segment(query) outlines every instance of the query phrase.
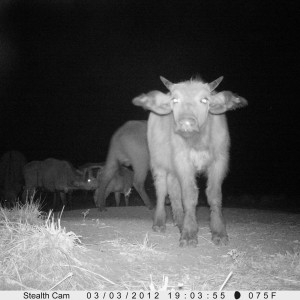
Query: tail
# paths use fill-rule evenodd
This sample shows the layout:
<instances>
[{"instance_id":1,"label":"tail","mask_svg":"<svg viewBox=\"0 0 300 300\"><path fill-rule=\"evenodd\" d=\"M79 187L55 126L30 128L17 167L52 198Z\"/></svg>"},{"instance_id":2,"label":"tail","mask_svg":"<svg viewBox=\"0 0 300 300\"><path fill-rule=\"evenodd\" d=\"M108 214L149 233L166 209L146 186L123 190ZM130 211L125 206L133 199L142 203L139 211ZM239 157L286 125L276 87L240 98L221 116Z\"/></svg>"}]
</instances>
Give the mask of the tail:
<instances>
[{"instance_id":1,"label":"tail","mask_svg":"<svg viewBox=\"0 0 300 300\"><path fill-rule=\"evenodd\" d=\"M94 200L95 204L100 210L104 210L105 209L106 199L106 190L111 180L115 175L118 171L120 166L117 157L113 154L115 153L109 153L104 168L100 171L98 173L97 177L98 183L98 187L95 192L94 196Z\"/></svg>"}]
</instances>

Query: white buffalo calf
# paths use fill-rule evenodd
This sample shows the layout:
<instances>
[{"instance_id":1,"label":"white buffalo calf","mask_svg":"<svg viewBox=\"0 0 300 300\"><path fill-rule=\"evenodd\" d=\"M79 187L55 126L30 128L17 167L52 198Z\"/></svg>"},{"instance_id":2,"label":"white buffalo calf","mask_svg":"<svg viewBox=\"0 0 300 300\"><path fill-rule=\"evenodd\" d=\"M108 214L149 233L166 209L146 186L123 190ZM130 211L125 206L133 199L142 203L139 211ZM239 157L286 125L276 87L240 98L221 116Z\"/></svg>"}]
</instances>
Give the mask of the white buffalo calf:
<instances>
[{"instance_id":1,"label":"white buffalo calf","mask_svg":"<svg viewBox=\"0 0 300 300\"><path fill-rule=\"evenodd\" d=\"M248 104L246 100L228 91L218 92L214 91L224 77L221 77L210 83L205 83L200 80L192 80L173 84L161 76L162 81L169 91L167 94L159 91L153 91L139 96L133 99L133 104L140 106L151 111L149 118L147 135L150 154L150 162L155 183L157 198L157 202L153 227L153 231L165 231L166 227L165 196L169 195L172 207L174 222L179 228L181 234L179 246L196 245L198 228L196 217L196 209L198 194L195 177L198 172L204 173L207 177L207 185L206 192L211 211L210 227L212 234L212 239L215 244L228 244L228 237L222 214L222 183L227 171L228 166L230 141L225 112Z\"/></svg>"}]
</instances>

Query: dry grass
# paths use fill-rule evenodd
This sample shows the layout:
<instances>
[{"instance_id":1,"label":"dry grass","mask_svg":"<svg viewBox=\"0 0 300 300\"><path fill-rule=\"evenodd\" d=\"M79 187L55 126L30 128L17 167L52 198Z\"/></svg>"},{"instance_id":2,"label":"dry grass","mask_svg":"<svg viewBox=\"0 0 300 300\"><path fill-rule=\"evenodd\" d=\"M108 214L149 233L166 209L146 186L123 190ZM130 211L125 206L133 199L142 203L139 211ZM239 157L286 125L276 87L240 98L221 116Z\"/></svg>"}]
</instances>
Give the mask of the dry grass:
<instances>
[{"instance_id":1,"label":"dry grass","mask_svg":"<svg viewBox=\"0 0 300 300\"><path fill-rule=\"evenodd\" d=\"M0 205L0 224L2 225L6 223L9 223L24 224L41 225L43 222L43 215L40 209L40 200L34 201L34 195L30 200L23 205L22 205L17 202L15 206L11 209L7 209L3 208Z\"/></svg>"},{"instance_id":2,"label":"dry grass","mask_svg":"<svg viewBox=\"0 0 300 300\"><path fill-rule=\"evenodd\" d=\"M279 253L272 255L267 254L260 250L259 249L256 254L250 257L244 252L239 253L234 249L227 254L232 258L232 264L231 269L234 275L229 285L229 288L239 286L243 289L253 290L254 289L267 290L278 289L281 285L281 289L290 290L299 289L300 285L300 252L298 251L293 253L287 252L283 254Z\"/></svg>"},{"instance_id":3,"label":"dry grass","mask_svg":"<svg viewBox=\"0 0 300 300\"><path fill-rule=\"evenodd\" d=\"M23 206L18 205L11 210L1 209L0 222L0 283L1 289L9 290L30 289L49 290L54 289L75 290L94 288L103 289L103 283L106 279L95 273L85 268L84 264L80 262L80 257L85 254L86 249L81 244L80 239L74 232L68 232L60 225L60 219L55 220L50 211L47 219L43 221L39 208L39 203L35 203L31 201Z\"/></svg>"}]
</instances>

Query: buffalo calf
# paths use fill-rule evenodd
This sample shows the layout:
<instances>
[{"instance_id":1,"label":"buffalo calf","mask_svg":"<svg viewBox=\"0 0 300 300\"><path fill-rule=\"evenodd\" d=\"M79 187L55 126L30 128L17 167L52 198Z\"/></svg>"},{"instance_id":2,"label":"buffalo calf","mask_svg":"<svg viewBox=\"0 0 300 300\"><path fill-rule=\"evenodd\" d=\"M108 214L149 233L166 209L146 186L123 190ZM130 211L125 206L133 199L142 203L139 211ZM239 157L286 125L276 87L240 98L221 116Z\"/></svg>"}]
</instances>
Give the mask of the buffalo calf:
<instances>
[{"instance_id":1,"label":"buffalo calf","mask_svg":"<svg viewBox=\"0 0 300 300\"><path fill-rule=\"evenodd\" d=\"M169 194L173 213L174 222L179 228L181 234L180 239L180 246L190 245L195 246L198 242L197 238L198 228L196 217L196 209L198 194L195 177L198 172L204 173L207 177L207 185L206 192L211 211L210 227L212 234L212 239L215 244L227 244L228 238L222 214L222 192L221 187L228 168L230 138L226 119L225 112L246 105L247 101L229 91L216 92L215 90L224 77L221 77L210 83L205 83L200 80L193 80L181 82L174 84L161 76L162 81L169 91L167 94L159 91L153 91L139 96L133 99L133 104L140 106L151 111L149 117L147 135L150 154L150 162L155 182L157 201L153 227L153 231L165 231L166 226L165 197Z\"/></svg>"}]
</instances>

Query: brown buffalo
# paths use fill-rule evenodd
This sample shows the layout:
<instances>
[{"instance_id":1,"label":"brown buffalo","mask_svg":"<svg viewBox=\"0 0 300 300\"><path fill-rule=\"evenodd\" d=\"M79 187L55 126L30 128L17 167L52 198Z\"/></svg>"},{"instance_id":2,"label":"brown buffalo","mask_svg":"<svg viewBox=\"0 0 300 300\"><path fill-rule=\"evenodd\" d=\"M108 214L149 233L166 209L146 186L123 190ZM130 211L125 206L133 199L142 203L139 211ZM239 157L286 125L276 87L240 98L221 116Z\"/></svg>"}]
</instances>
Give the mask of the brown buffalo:
<instances>
[{"instance_id":1,"label":"brown buffalo","mask_svg":"<svg viewBox=\"0 0 300 300\"><path fill-rule=\"evenodd\" d=\"M21 192L24 185L23 168L26 163L26 158L21 152L17 151L9 151L4 154L1 158L0 163L0 179L1 201L2 205L9 208L15 205L18 197Z\"/></svg>"},{"instance_id":2,"label":"brown buffalo","mask_svg":"<svg viewBox=\"0 0 300 300\"><path fill-rule=\"evenodd\" d=\"M62 201L63 205L67 204L66 198L66 194L74 190L79 189L90 189L89 183L84 181L83 173L73 168L73 166L68 162L63 160L59 160L52 158L50 158L43 161L33 161L25 165L24 170L25 185L25 189L23 194L23 198L25 198L26 194L32 195L33 191L37 188L41 188L49 192L54 193L53 208L57 208L58 205L57 200L58 202L57 196L59 195Z\"/></svg>"},{"instance_id":3,"label":"brown buffalo","mask_svg":"<svg viewBox=\"0 0 300 300\"><path fill-rule=\"evenodd\" d=\"M115 177L118 172L122 173L121 166L131 166L133 170L133 185L141 197L146 206L151 210L153 206L145 190L144 185L149 169L149 154L147 142L147 121L128 121L115 132L111 139L105 166L99 178L99 188L96 190L94 199L97 207L101 210L105 210L105 202L111 180Z\"/></svg>"},{"instance_id":4,"label":"brown buffalo","mask_svg":"<svg viewBox=\"0 0 300 300\"><path fill-rule=\"evenodd\" d=\"M192 80L173 84L161 76L162 81L169 91L167 94L159 91L152 91L134 98L132 103L152 111L149 116L147 133L152 172L154 177L157 196L157 204L154 219L153 230L158 231L165 231L166 227L165 196L169 194L175 223L179 228L181 234L180 241L180 246L190 245L195 246L198 242L197 237L198 229L196 217L196 208L198 197L198 189L194 178L199 171L207 176L207 184L206 193L211 212L210 228L212 233L212 239L215 244L228 243L228 237L222 214L222 192L221 187L228 168L230 138L226 119L225 112L246 105L247 101L229 91L218 92L214 91L223 78L221 77L210 83L205 83L200 80Z\"/></svg>"}]
</instances>

